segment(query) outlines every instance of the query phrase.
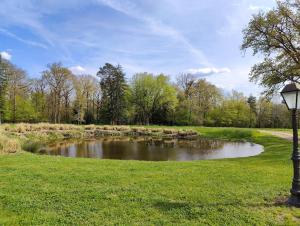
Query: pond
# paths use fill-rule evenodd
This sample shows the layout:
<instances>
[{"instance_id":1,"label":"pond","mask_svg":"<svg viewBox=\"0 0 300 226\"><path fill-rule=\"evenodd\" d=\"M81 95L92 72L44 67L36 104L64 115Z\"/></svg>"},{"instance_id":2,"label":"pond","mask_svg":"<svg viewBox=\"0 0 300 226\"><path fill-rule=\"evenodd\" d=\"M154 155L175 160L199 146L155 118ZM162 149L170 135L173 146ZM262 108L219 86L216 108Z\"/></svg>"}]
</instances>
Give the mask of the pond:
<instances>
[{"instance_id":1,"label":"pond","mask_svg":"<svg viewBox=\"0 0 300 226\"><path fill-rule=\"evenodd\" d=\"M162 139L146 137L101 137L99 138L84 140L66 140L59 142L51 143L32 149L31 151L39 154L56 155L68 157L80 157L106 159L133 160L160 161L185 161L211 159L246 157L260 154L263 150L263 146L257 144L246 142L230 142L228 141L199 138L192 140L168 139Z\"/></svg>"}]
</instances>

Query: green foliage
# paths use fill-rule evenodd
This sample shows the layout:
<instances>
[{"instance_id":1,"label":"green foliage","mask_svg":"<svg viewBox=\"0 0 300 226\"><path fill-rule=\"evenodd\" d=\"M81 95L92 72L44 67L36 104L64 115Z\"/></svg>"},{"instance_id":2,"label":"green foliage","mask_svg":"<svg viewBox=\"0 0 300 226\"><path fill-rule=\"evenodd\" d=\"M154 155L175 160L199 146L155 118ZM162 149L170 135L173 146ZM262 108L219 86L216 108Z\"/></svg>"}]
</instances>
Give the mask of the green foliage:
<instances>
[{"instance_id":1,"label":"green foliage","mask_svg":"<svg viewBox=\"0 0 300 226\"><path fill-rule=\"evenodd\" d=\"M221 105L216 108L212 110L210 117L211 122L213 125L222 126L244 127L248 127L249 125L250 112L250 108L248 104L247 103L246 97L244 97L242 93L239 93L234 91L230 97L229 98L222 101Z\"/></svg>"},{"instance_id":2,"label":"green foliage","mask_svg":"<svg viewBox=\"0 0 300 226\"><path fill-rule=\"evenodd\" d=\"M247 100L247 102L249 106L250 109L248 110L250 111L249 114L249 127L255 127L256 123L257 113L257 108L256 97L255 97L251 95L250 95Z\"/></svg>"},{"instance_id":3,"label":"green foliage","mask_svg":"<svg viewBox=\"0 0 300 226\"><path fill-rule=\"evenodd\" d=\"M176 110L175 119L176 117L176 124L183 125L207 125L211 123L211 121L209 117L212 110L217 107L222 97L220 90L215 86L204 79L197 79L191 75L187 74L183 74L178 77L178 82L179 90L178 94L179 104Z\"/></svg>"},{"instance_id":4,"label":"green foliage","mask_svg":"<svg viewBox=\"0 0 300 226\"><path fill-rule=\"evenodd\" d=\"M145 124L154 123L167 123L172 120L171 116L177 104L176 91L174 87L169 83L169 78L162 74L155 76L151 74L145 73L141 73L134 76L131 86L131 99L133 106L135 110L134 121Z\"/></svg>"},{"instance_id":5,"label":"green foliage","mask_svg":"<svg viewBox=\"0 0 300 226\"><path fill-rule=\"evenodd\" d=\"M107 63L98 70L97 76L99 76L102 95L101 106L102 104L101 110L101 114L104 122L109 122L112 124L116 124L120 123L125 119L123 118L126 105L125 98L125 94L127 87L125 80L125 75L120 65L114 66L111 64Z\"/></svg>"},{"instance_id":6,"label":"green foliage","mask_svg":"<svg viewBox=\"0 0 300 226\"><path fill-rule=\"evenodd\" d=\"M253 81L259 81L260 84L266 88L265 93L268 94L272 94L278 91L283 84L288 81L295 82L300 82L299 73L300 53L299 49L300 31L299 33L300 21L299 15L300 9L300 3L296 0L277 1L277 7L267 12L260 12L252 18L244 32L244 37L242 47L243 50L252 49L254 54L261 54L265 56L263 61L253 66L250 75L250 79Z\"/></svg>"},{"instance_id":7,"label":"green foliage","mask_svg":"<svg viewBox=\"0 0 300 226\"><path fill-rule=\"evenodd\" d=\"M90 111L86 111L84 115L84 118L85 124L92 124L94 121L94 116L92 112Z\"/></svg>"},{"instance_id":8,"label":"green foliage","mask_svg":"<svg viewBox=\"0 0 300 226\"><path fill-rule=\"evenodd\" d=\"M7 91L8 77L7 70L8 66L6 62L1 58L1 53L0 55L0 124L2 120L3 120L5 111L6 97Z\"/></svg>"},{"instance_id":9,"label":"green foliage","mask_svg":"<svg viewBox=\"0 0 300 226\"><path fill-rule=\"evenodd\" d=\"M8 121L20 122L24 121L29 122L36 122L38 119L38 115L34 108L30 99L27 99L21 96L17 95L15 98L15 104L14 106L10 104L7 107L9 108L6 110L5 119ZM13 107L16 106L15 110L13 110Z\"/></svg>"}]
</instances>

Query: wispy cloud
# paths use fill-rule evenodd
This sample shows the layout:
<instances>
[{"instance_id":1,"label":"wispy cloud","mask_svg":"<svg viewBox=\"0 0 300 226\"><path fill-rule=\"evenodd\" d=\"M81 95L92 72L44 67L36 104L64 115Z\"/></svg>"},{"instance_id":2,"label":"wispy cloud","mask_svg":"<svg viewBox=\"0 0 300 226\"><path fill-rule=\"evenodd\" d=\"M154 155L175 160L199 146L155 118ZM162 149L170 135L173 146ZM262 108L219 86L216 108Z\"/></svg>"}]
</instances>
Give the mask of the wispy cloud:
<instances>
[{"instance_id":1,"label":"wispy cloud","mask_svg":"<svg viewBox=\"0 0 300 226\"><path fill-rule=\"evenodd\" d=\"M199 63L207 66L211 65L204 53L193 45L191 43L181 32L174 28L153 17L146 15L145 12L141 12L133 2L126 0L98 0L98 2L107 6L111 8L128 16L144 22L147 28L151 30L153 34L160 36L164 36L169 38L179 43L186 48L188 52L189 52L195 57L196 57Z\"/></svg>"},{"instance_id":2,"label":"wispy cloud","mask_svg":"<svg viewBox=\"0 0 300 226\"><path fill-rule=\"evenodd\" d=\"M188 69L187 72L193 74L197 75L201 77L209 76L213 74L229 73L232 71L228 68L220 68L210 67L207 67L203 68L196 68Z\"/></svg>"},{"instance_id":3,"label":"wispy cloud","mask_svg":"<svg viewBox=\"0 0 300 226\"><path fill-rule=\"evenodd\" d=\"M3 23L7 23L11 25L23 26L33 31L37 35L46 41L49 45L54 46L53 33L45 27L41 21L42 16L44 12L42 10L38 10L35 2L30 0L25 2L26 1L12 0L4 0L1 2L0 15L3 19Z\"/></svg>"},{"instance_id":4,"label":"wispy cloud","mask_svg":"<svg viewBox=\"0 0 300 226\"><path fill-rule=\"evenodd\" d=\"M34 46L46 49L49 48L44 44L37 42L25 39L24 39L5 29L0 28L0 33L5 34L5 35L15 39L28 45Z\"/></svg>"},{"instance_id":5,"label":"wispy cloud","mask_svg":"<svg viewBox=\"0 0 300 226\"><path fill-rule=\"evenodd\" d=\"M0 54L2 58L7 60L11 60L12 56L11 54L5 51L1 51L3 52L0 52Z\"/></svg>"}]
</instances>

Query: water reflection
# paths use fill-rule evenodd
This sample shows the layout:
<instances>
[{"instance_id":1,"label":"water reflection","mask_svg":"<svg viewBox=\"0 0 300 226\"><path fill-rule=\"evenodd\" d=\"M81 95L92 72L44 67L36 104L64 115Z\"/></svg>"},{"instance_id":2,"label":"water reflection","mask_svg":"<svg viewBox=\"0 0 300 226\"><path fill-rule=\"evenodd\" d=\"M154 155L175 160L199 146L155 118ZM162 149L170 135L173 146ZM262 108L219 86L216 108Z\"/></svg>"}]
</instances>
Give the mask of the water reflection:
<instances>
[{"instance_id":1,"label":"water reflection","mask_svg":"<svg viewBox=\"0 0 300 226\"><path fill-rule=\"evenodd\" d=\"M69 157L81 157L107 159L136 160L159 161L166 161L170 160L177 161L185 161L207 159L231 158L252 156L260 153L264 150L261 145L245 142L229 142L218 140L214 140L199 138L195 140L157 139L146 137L139 137L135 138L129 137L105 137L89 140L70 140L49 144L35 151L42 154L55 155L59 155Z\"/></svg>"}]
</instances>

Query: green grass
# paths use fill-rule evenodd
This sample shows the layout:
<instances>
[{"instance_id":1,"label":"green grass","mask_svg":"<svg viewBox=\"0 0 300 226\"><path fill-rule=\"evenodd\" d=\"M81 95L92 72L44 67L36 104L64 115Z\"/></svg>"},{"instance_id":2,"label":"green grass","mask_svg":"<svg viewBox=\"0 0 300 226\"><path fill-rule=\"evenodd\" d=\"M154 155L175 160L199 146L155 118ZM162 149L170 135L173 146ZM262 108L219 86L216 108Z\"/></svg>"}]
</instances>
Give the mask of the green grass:
<instances>
[{"instance_id":1,"label":"green grass","mask_svg":"<svg viewBox=\"0 0 300 226\"><path fill-rule=\"evenodd\" d=\"M43 156L25 153L6 155L0 156L0 225L140 225L171 225L175 224L196 225L300 225L300 210L295 208L286 206L284 202L289 195L292 172L292 165L290 160L291 148L291 142L270 136L261 135L254 130L214 128L194 128L204 136L237 139L250 139L257 143L264 145L265 150L261 155L247 158L183 162L153 162L131 161L105 160Z\"/></svg>"}]
</instances>

